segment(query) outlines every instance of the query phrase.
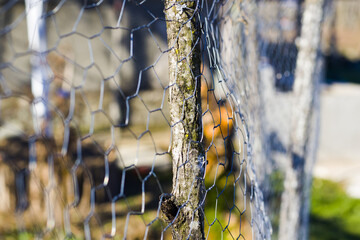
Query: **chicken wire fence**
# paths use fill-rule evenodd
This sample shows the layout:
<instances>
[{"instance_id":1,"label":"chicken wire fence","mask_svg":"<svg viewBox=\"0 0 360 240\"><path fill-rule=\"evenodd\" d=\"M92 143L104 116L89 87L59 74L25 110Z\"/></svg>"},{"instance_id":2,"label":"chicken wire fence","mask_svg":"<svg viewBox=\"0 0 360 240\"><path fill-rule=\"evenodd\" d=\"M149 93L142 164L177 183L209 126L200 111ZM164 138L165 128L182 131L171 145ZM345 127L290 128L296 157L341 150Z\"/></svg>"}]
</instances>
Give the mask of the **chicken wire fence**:
<instances>
[{"instance_id":1,"label":"chicken wire fence","mask_svg":"<svg viewBox=\"0 0 360 240\"><path fill-rule=\"evenodd\" d=\"M298 48L294 39L300 35L302 5L296 1L159 1L151 0L137 1L115 0L109 1L31 0L21 1L12 0L0 2L0 114L1 119L0 142L1 153L0 157L0 235L10 238L63 239L188 239L271 239L272 230L269 214L278 202L273 200L272 185L278 166L283 166L288 152L291 112L288 100L293 89Z\"/></svg>"}]
</instances>

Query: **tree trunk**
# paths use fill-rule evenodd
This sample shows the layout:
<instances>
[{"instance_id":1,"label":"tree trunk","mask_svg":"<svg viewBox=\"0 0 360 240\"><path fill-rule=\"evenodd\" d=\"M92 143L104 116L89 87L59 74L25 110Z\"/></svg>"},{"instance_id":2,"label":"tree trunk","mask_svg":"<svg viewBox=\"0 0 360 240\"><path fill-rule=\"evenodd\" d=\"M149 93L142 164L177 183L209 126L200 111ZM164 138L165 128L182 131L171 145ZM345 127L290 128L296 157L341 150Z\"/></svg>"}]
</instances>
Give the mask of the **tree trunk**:
<instances>
[{"instance_id":1,"label":"tree trunk","mask_svg":"<svg viewBox=\"0 0 360 240\"><path fill-rule=\"evenodd\" d=\"M173 187L171 197L163 198L163 202L161 208L165 216L167 221L171 222L173 231L173 239L204 239L204 220L203 205L205 189L203 180L205 166L203 144L200 142L202 133L201 116L200 77L200 65L201 61L200 50L200 28L198 18L199 1L193 1L165 0L165 14L167 22L167 34L169 50L169 66L170 82L169 95L170 115L172 130L171 154L173 163Z\"/></svg>"},{"instance_id":2,"label":"tree trunk","mask_svg":"<svg viewBox=\"0 0 360 240\"><path fill-rule=\"evenodd\" d=\"M312 121L314 112L314 100L317 93L317 86L320 76L317 72L321 57L320 52L320 45L322 24L323 12L323 0L306 0L305 4L305 8L302 20L302 26L300 40L298 46L299 50L297 60L294 88L294 103L291 126L291 137L289 161L286 171L284 186L284 192L282 196L282 203L280 213L279 240L296 239L306 239L308 216L302 213L308 211L308 207L306 196L306 173L305 168L311 158L309 154Z\"/></svg>"}]
</instances>

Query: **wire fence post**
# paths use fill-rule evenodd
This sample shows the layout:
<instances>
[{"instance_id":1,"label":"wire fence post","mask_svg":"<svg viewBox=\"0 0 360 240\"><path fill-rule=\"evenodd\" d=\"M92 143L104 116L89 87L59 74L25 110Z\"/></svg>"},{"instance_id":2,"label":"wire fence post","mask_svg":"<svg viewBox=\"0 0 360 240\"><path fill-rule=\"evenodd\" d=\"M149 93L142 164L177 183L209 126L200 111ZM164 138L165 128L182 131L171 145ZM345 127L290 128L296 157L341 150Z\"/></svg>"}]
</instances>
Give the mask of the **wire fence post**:
<instances>
[{"instance_id":1,"label":"wire fence post","mask_svg":"<svg viewBox=\"0 0 360 240\"><path fill-rule=\"evenodd\" d=\"M26 14L27 24L29 48L33 53L31 60L31 64L32 68L31 73L31 91L34 97L33 106L34 127L37 134L41 134L43 130L46 136L51 136L51 131L48 117L49 113L48 106L48 94L49 90L48 77L48 70L45 51L47 50L46 37L46 21L43 17L44 2L37 0L27 0L25 1L27 16Z\"/></svg>"},{"instance_id":2,"label":"wire fence post","mask_svg":"<svg viewBox=\"0 0 360 240\"><path fill-rule=\"evenodd\" d=\"M324 0L306 0L302 21L301 34L298 45L299 51L297 57L294 87L294 105L292 114L290 134L290 143L289 160L285 174L284 191L282 197L280 213L279 236L279 240L292 239L307 239L307 231L308 213L308 206L306 196L306 167L311 159L309 154L311 146L309 143L312 135L311 128L314 113L315 99L317 92L318 81L320 80L321 55L320 50Z\"/></svg>"},{"instance_id":3,"label":"wire fence post","mask_svg":"<svg viewBox=\"0 0 360 240\"><path fill-rule=\"evenodd\" d=\"M170 114L172 129L172 134L171 153L173 164L173 184L171 197L165 198L162 206L162 210L168 221L172 222L173 234L173 239L204 239L204 216L203 212L204 186L204 171L205 167L204 158L204 153L201 141L202 130L201 119L200 80L200 66L201 62L200 49L200 27L198 16L199 1L175 1L167 0L165 3L165 14L167 22L167 31L168 45L170 50L168 59L169 61L170 87L169 91Z\"/></svg>"}]
</instances>

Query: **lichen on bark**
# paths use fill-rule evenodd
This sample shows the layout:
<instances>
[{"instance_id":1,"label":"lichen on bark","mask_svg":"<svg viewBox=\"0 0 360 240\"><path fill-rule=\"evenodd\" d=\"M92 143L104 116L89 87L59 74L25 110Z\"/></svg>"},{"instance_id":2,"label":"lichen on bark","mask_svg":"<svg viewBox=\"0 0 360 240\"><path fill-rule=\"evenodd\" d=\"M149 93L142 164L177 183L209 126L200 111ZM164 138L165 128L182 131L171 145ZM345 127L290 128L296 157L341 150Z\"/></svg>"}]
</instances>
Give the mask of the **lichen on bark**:
<instances>
[{"instance_id":1,"label":"lichen on bark","mask_svg":"<svg viewBox=\"0 0 360 240\"><path fill-rule=\"evenodd\" d=\"M178 212L177 216L174 220L166 219L172 224L173 234L173 239L204 239L204 216L203 212L204 184L203 180L205 167L204 162L204 151L201 142L201 135L202 131L201 120L200 71L201 58L200 53L200 25L198 19L198 1L184 0L186 1L172 0L165 0L165 13L167 25L167 34L169 50L169 77L170 83L169 94L170 116L172 128L172 133L171 152L173 164L173 187L170 199L167 199L167 204L171 201L176 205ZM163 211L165 216L170 215Z\"/></svg>"}]
</instances>

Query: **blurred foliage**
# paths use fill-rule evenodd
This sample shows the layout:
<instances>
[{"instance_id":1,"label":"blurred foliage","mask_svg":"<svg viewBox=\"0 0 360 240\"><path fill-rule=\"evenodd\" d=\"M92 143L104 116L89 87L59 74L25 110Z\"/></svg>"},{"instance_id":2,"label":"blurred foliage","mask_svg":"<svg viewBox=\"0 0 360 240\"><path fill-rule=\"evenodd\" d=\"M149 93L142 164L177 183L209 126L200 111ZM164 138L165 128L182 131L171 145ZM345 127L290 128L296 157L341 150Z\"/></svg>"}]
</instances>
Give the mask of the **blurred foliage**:
<instances>
[{"instance_id":1,"label":"blurred foliage","mask_svg":"<svg viewBox=\"0 0 360 240\"><path fill-rule=\"evenodd\" d=\"M26 232L21 232L13 231L15 232L10 232L5 234L4 236L4 240L17 240L15 239L22 240L27 240L34 239L34 238L33 234ZM2 239L1 237L0 239Z\"/></svg>"},{"instance_id":2,"label":"blurred foliage","mask_svg":"<svg viewBox=\"0 0 360 240\"><path fill-rule=\"evenodd\" d=\"M205 178L205 185L208 191L207 192L205 207L205 223L204 229L205 235L207 240L230 239L250 239L252 229L250 225L251 217L248 211L243 210L250 207L250 200L248 195L247 198L247 206L244 206L242 196L243 198L243 193L239 193L233 184L235 175L229 174L220 174L215 182L210 178ZM247 190L249 193L251 185L247 185ZM235 194L239 199L236 200Z\"/></svg>"},{"instance_id":3,"label":"blurred foliage","mask_svg":"<svg viewBox=\"0 0 360 240\"><path fill-rule=\"evenodd\" d=\"M311 204L310 227L310 240L345 240L360 239L360 199L355 199L348 196L342 187L341 184L332 182L327 180L315 179L313 182Z\"/></svg>"},{"instance_id":4,"label":"blurred foliage","mask_svg":"<svg viewBox=\"0 0 360 240\"><path fill-rule=\"evenodd\" d=\"M309 240L356 240L360 239L360 210L360 199L354 199L347 195L340 183L336 183L328 180L318 179L313 180L311 200L311 208L309 230ZM273 210L272 214L270 214L273 231L272 239L278 239L278 232L279 216L277 212L280 208L281 196L283 189L283 183L284 177L283 172L275 170L269 177L269 191L267 192L267 200L268 208Z\"/></svg>"}]
</instances>

